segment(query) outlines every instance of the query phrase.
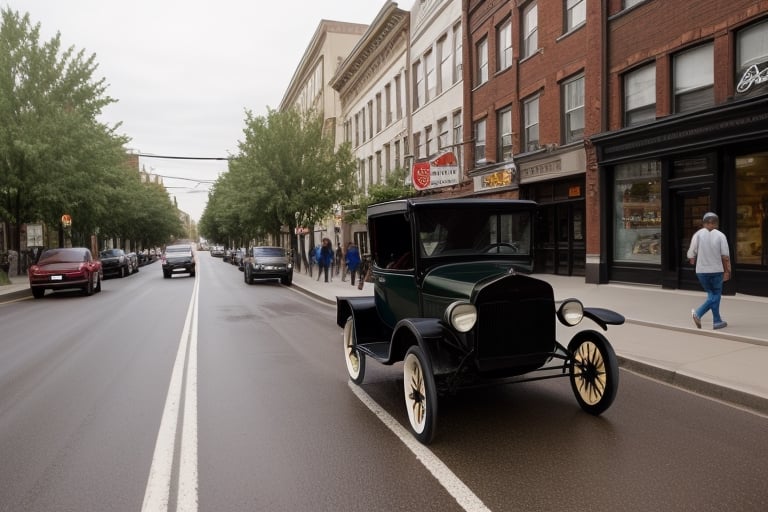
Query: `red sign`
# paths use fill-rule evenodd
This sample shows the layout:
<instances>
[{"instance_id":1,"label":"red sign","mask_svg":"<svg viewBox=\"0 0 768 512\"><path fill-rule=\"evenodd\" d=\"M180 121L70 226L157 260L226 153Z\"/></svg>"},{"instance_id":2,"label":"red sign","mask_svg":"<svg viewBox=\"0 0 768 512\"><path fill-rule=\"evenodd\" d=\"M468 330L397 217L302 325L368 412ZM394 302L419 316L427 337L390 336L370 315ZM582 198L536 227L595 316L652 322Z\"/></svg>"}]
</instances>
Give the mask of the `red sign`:
<instances>
[{"instance_id":1,"label":"red sign","mask_svg":"<svg viewBox=\"0 0 768 512\"><path fill-rule=\"evenodd\" d=\"M430 186L431 180L431 173L430 164L427 160L426 162L421 162L413 164L412 176L413 184L417 190L422 190Z\"/></svg>"}]
</instances>

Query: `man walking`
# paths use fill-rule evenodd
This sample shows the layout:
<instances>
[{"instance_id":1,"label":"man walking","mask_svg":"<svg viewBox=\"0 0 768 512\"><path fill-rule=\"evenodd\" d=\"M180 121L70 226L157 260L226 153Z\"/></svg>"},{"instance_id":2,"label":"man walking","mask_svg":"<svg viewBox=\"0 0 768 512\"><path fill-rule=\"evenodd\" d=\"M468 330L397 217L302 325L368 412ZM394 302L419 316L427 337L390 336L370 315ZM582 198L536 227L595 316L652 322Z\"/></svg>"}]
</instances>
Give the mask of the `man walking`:
<instances>
[{"instance_id":1,"label":"man walking","mask_svg":"<svg viewBox=\"0 0 768 512\"><path fill-rule=\"evenodd\" d=\"M701 318L708 311L712 310L713 320L713 329L721 329L727 326L727 322L721 318L720 310L723 282L729 280L731 276L731 264L729 256L729 246L725 235L717 229L719 222L718 216L712 212L706 212L703 218L703 227L693 235L687 255L691 264L695 264L695 271L698 279L707 294L707 299L702 305L692 311L692 318L697 328L701 328Z\"/></svg>"}]
</instances>

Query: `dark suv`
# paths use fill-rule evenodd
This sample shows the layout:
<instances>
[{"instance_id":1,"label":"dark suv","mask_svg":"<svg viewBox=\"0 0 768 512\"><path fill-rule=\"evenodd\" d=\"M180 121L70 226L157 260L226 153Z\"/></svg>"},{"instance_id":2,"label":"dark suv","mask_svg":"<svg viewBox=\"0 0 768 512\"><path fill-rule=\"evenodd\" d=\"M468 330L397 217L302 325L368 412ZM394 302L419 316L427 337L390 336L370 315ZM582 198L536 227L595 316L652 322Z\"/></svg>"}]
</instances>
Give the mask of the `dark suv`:
<instances>
[{"instance_id":1,"label":"dark suv","mask_svg":"<svg viewBox=\"0 0 768 512\"><path fill-rule=\"evenodd\" d=\"M599 415L613 403L618 387L619 372L616 356L608 340L597 330L580 330L565 344L556 340L556 318L567 327L577 326L585 316L605 330L608 324L623 324L624 317L606 309L586 308L576 299L565 299L557 308L552 285L529 275L533 268L533 226L538 205L529 201L485 199L456 199L444 200L406 199L369 206L368 223L373 268L374 295L370 297L337 297L337 324L343 328L343 350L349 377L356 385L363 382L367 358L389 365L403 361L404 397L411 430L420 442L429 443L435 436L439 394L446 394L458 389L498 383L568 377L577 401L586 412Z\"/></svg>"},{"instance_id":2,"label":"dark suv","mask_svg":"<svg viewBox=\"0 0 768 512\"><path fill-rule=\"evenodd\" d=\"M176 272L183 273L188 273L191 277L195 277L196 265L195 255L191 244L179 244L167 246L164 253L161 258L161 264L164 278L171 278L172 274Z\"/></svg>"},{"instance_id":3,"label":"dark suv","mask_svg":"<svg viewBox=\"0 0 768 512\"><path fill-rule=\"evenodd\" d=\"M255 279L279 279L283 285L289 286L292 284L293 272L293 266L291 261L285 250L281 247L261 246L250 248L243 258L243 262L241 269L244 273L244 282L248 284L253 284Z\"/></svg>"}]
</instances>

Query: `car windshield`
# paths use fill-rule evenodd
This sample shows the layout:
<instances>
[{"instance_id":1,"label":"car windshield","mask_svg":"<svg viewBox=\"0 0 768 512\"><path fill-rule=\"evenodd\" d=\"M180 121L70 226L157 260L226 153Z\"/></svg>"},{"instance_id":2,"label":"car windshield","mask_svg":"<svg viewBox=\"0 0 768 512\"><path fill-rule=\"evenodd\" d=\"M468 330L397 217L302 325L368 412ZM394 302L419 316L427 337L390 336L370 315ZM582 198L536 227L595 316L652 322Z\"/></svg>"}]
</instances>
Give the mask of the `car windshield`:
<instances>
[{"instance_id":1,"label":"car windshield","mask_svg":"<svg viewBox=\"0 0 768 512\"><path fill-rule=\"evenodd\" d=\"M257 247L253 249L253 253L254 257L281 257L285 256L285 251L283 248L271 247Z\"/></svg>"},{"instance_id":2,"label":"car windshield","mask_svg":"<svg viewBox=\"0 0 768 512\"><path fill-rule=\"evenodd\" d=\"M419 251L422 257L463 256L496 254L505 255L530 255L531 246L531 215L529 211L507 212L488 211L483 209L462 211L457 214L456 210L426 209L421 211L417 222L418 230Z\"/></svg>"},{"instance_id":3,"label":"car windshield","mask_svg":"<svg viewBox=\"0 0 768 512\"><path fill-rule=\"evenodd\" d=\"M39 259L38 264L43 265L43 264L66 263L76 263L83 262L87 260L85 253L82 249L52 249L44 252Z\"/></svg>"},{"instance_id":4,"label":"car windshield","mask_svg":"<svg viewBox=\"0 0 768 512\"><path fill-rule=\"evenodd\" d=\"M191 247L189 246L170 246L166 248L166 252L191 252Z\"/></svg>"},{"instance_id":5,"label":"car windshield","mask_svg":"<svg viewBox=\"0 0 768 512\"><path fill-rule=\"evenodd\" d=\"M109 250L105 250L100 252L100 257L102 258L117 257L123 255L123 251L118 249L111 249Z\"/></svg>"}]
</instances>

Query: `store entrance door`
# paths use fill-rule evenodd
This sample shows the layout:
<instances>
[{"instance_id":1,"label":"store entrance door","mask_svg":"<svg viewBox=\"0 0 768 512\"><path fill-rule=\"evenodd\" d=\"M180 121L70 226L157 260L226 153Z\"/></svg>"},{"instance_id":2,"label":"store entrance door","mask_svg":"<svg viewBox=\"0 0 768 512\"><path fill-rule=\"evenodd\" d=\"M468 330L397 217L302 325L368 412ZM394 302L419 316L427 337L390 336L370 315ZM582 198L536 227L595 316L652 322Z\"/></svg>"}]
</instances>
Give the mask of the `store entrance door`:
<instances>
[{"instance_id":1,"label":"store entrance door","mask_svg":"<svg viewBox=\"0 0 768 512\"><path fill-rule=\"evenodd\" d=\"M542 205L540 211L535 250L536 272L549 273L568 276L585 276L586 234L586 226L583 200L571 202Z\"/></svg>"},{"instance_id":2,"label":"store entrance door","mask_svg":"<svg viewBox=\"0 0 768 512\"><path fill-rule=\"evenodd\" d=\"M692 236L702 225L703 214L711 209L711 191L709 187L693 189L678 190L673 194L674 228L675 235L673 241L674 246L672 254L675 259L669 262L673 268L677 270L677 287L681 289L700 290L701 288L695 273L695 267L688 262L687 254Z\"/></svg>"}]
</instances>

